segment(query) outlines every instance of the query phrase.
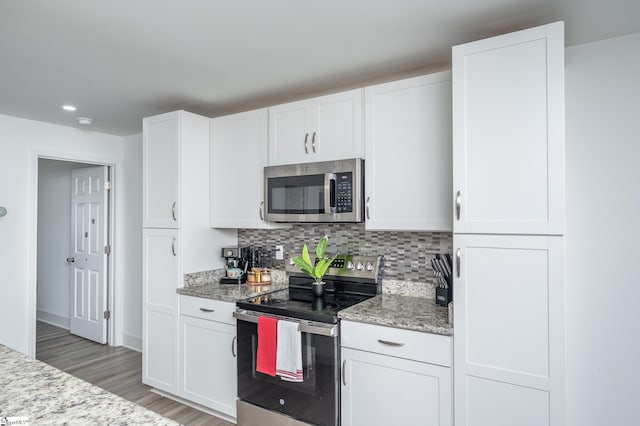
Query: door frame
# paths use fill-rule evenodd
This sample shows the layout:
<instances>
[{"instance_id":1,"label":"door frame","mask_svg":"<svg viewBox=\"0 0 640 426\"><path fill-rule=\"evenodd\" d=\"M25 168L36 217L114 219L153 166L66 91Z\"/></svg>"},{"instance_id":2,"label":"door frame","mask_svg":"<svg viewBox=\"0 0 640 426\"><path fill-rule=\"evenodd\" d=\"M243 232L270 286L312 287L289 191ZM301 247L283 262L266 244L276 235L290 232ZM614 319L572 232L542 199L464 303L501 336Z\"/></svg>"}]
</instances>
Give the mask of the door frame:
<instances>
[{"instance_id":1,"label":"door frame","mask_svg":"<svg viewBox=\"0 0 640 426\"><path fill-rule=\"evenodd\" d=\"M38 163L40 159L46 159L91 164L108 167L111 184L111 189L109 197L109 228L108 237L112 247L111 256L107 270L108 307L111 312L111 317L107 326L108 346L122 346L123 314L123 268L116 266L123 265L122 252L118 249L119 242L124 240L122 232L117 225L118 219L122 217L122 209L121 194L117 191L118 181L122 167L121 159L108 155L90 155L68 152L33 149L30 154L29 193L29 206L28 213L29 231L27 244L28 250L28 264L27 291L28 307L27 311L28 335L28 355L35 358L36 352L37 282L37 238L38 222L37 218L38 204Z\"/></svg>"}]
</instances>

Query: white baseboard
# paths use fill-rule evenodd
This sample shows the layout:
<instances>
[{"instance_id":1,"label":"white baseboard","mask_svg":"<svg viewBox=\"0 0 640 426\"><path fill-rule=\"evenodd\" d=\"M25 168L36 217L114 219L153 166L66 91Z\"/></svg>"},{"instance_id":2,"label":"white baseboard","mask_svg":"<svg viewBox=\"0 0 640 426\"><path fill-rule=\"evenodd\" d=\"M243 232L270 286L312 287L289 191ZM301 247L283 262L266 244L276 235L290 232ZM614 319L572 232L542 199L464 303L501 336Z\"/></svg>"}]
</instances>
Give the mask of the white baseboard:
<instances>
[{"instance_id":1,"label":"white baseboard","mask_svg":"<svg viewBox=\"0 0 640 426\"><path fill-rule=\"evenodd\" d=\"M122 336L123 338L122 342L122 346L135 351L140 352L142 351L142 340L141 336L137 336L133 335L123 332Z\"/></svg>"},{"instance_id":2,"label":"white baseboard","mask_svg":"<svg viewBox=\"0 0 640 426\"><path fill-rule=\"evenodd\" d=\"M70 318L60 315L40 310L38 310L36 318L40 321L68 330L71 328L69 324Z\"/></svg>"}]
</instances>

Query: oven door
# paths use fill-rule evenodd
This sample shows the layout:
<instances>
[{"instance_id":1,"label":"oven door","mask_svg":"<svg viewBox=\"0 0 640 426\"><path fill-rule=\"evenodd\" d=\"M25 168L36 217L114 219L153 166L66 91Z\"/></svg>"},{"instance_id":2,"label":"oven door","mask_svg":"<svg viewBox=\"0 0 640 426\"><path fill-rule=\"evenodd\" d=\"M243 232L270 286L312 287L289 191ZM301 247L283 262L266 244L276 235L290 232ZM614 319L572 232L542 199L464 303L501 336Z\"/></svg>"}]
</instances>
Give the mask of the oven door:
<instances>
[{"instance_id":1,"label":"oven door","mask_svg":"<svg viewBox=\"0 0 640 426\"><path fill-rule=\"evenodd\" d=\"M304 382L290 382L282 380L279 376L273 377L256 371L257 337L257 316L244 311L244 313L236 313L237 323L237 350L238 398L244 401L269 410L281 413L299 420L317 425L328 426L339 425L339 344L336 324L323 324L318 327L301 326L303 369ZM315 332L332 335L316 334Z\"/></svg>"}]
</instances>

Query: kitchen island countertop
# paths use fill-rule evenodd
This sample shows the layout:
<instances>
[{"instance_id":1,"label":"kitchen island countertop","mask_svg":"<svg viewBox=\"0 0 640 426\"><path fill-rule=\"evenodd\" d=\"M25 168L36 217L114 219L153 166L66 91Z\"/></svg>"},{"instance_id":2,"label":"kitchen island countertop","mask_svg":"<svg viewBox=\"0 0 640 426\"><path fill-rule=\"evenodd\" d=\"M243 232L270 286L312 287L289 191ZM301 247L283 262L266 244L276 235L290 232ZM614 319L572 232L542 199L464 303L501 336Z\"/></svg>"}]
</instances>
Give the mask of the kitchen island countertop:
<instances>
[{"instance_id":1,"label":"kitchen island countertop","mask_svg":"<svg viewBox=\"0 0 640 426\"><path fill-rule=\"evenodd\" d=\"M382 294L338 312L340 319L385 326L443 335L453 335L453 327L448 320L448 308L436 305L434 300L428 298L403 296L392 294Z\"/></svg>"},{"instance_id":2,"label":"kitchen island countertop","mask_svg":"<svg viewBox=\"0 0 640 426\"><path fill-rule=\"evenodd\" d=\"M40 425L56 425L60 424L81 425L176 425L179 424L160 415L62 371L0 344L0 418L9 417L27 417L29 424Z\"/></svg>"}]
</instances>

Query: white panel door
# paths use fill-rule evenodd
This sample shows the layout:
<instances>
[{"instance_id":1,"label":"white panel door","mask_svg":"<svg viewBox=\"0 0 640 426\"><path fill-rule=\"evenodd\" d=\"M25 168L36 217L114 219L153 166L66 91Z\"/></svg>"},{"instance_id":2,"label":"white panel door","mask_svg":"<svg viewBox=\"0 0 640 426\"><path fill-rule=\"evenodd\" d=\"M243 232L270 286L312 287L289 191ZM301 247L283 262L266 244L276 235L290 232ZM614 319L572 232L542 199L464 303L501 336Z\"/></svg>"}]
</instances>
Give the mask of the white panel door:
<instances>
[{"instance_id":1,"label":"white panel door","mask_svg":"<svg viewBox=\"0 0 640 426\"><path fill-rule=\"evenodd\" d=\"M143 354L142 361L143 375L142 379L144 383L154 387L174 394L178 394L179 316L179 297L175 290L181 286L180 259L180 247L179 230L173 229L143 229Z\"/></svg>"},{"instance_id":2,"label":"white panel door","mask_svg":"<svg viewBox=\"0 0 640 426\"><path fill-rule=\"evenodd\" d=\"M181 111L169 113L143 119L143 227L162 228L180 228L180 153Z\"/></svg>"},{"instance_id":3,"label":"white panel door","mask_svg":"<svg viewBox=\"0 0 640 426\"><path fill-rule=\"evenodd\" d=\"M452 188L451 83L450 71L397 81L365 88L365 120L366 226L367 230L452 231L451 192Z\"/></svg>"},{"instance_id":4,"label":"white panel door","mask_svg":"<svg viewBox=\"0 0 640 426\"><path fill-rule=\"evenodd\" d=\"M364 156L363 123L363 89L357 89L313 99L312 122L310 126L310 150L314 161L330 161L339 159L360 158Z\"/></svg>"},{"instance_id":5,"label":"white panel door","mask_svg":"<svg viewBox=\"0 0 640 426\"><path fill-rule=\"evenodd\" d=\"M455 205L454 233L564 234L564 28L561 22L453 47L452 55L453 81L453 162L454 166L453 201Z\"/></svg>"},{"instance_id":6,"label":"white panel door","mask_svg":"<svg viewBox=\"0 0 640 426\"><path fill-rule=\"evenodd\" d=\"M562 425L564 417L564 302L563 268L564 256L563 238L558 236L455 235L454 236L454 262L455 326L454 345L456 425Z\"/></svg>"},{"instance_id":7,"label":"white panel door","mask_svg":"<svg viewBox=\"0 0 640 426\"><path fill-rule=\"evenodd\" d=\"M430 364L363 351L346 348L341 348L341 355L343 366L342 399L342 426L378 426L399 425L448 426L452 424L451 381L451 369Z\"/></svg>"},{"instance_id":8,"label":"white panel door","mask_svg":"<svg viewBox=\"0 0 640 426\"><path fill-rule=\"evenodd\" d=\"M105 183L109 177L106 165L72 170L71 223L71 257L73 257L71 278L70 329L71 333L103 344L107 342L107 320L103 317L107 307L107 255L105 251L108 235L108 192L105 188Z\"/></svg>"}]
</instances>

